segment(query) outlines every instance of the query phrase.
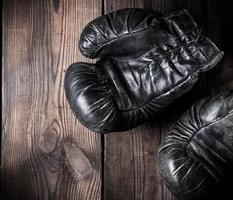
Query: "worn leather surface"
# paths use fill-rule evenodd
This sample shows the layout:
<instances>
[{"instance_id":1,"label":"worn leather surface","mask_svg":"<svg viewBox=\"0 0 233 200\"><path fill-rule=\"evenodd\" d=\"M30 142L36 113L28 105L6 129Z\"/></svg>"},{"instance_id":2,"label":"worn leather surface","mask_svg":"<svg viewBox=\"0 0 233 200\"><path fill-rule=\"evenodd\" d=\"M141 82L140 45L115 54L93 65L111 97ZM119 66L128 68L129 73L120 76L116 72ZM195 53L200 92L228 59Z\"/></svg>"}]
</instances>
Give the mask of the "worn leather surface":
<instances>
[{"instance_id":1,"label":"worn leather surface","mask_svg":"<svg viewBox=\"0 0 233 200\"><path fill-rule=\"evenodd\" d=\"M232 198L232 184L225 181L227 180L232 179L233 163L233 91L229 91L220 94L214 97L209 97L202 100L192 106L190 110L183 114L181 118L175 123L168 133L161 145L159 152L159 170L167 185L177 198L183 200L230 199ZM226 192L221 192L222 188L226 188L231 184L231 196L226 198L224 196ZM215 195L219 195L218 199Z\"/></svg>"},{"instance_id":2,"label":"worn leather surface","mask_svg":"<svg viewBox=\"0 0 233 200\"><path fill-rule=\"evenodd\" d=\"M90 58L97 59L96 64L82 63L78 62L71 65L66 72L65 83L65 87L66 95L72 109L78 118L85 126L94 131L104 133L115 131L121 131L133 128L150 119L180 96L192 88L192 87L197 80L200 72L207 71L216 65L224 55L209 39L202 35L201 30L190 15L187 10L183 10L163 15L151 10L139 9L122 9L97 18L89 23L84 29L80 37L79 48L82 54Z\"/></svg>"}]
</instances>

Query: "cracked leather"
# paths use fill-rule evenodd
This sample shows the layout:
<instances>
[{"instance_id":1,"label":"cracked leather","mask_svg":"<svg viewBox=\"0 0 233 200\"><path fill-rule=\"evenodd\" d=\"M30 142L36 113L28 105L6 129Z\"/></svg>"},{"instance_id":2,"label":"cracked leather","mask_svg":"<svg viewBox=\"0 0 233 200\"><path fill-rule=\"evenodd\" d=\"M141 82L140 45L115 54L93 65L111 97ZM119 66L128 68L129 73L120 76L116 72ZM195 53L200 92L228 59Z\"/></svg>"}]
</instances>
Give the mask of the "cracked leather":
<instances>
[{"instance_id":1,"label":"cracked leather","mask_svg":"<svg viewBox=\"0 0 233 200\"><path fill-rule=\"evenodd\" d=\"M199 28L186 9L163 15L151 10L139 9L123 9L99 17L90 22L84 29L80 37L79 48L82 54L93 59L97 59L96 64L78 62L71 65L66 72L65 79L65 90L67 98L76 117L81 121L83 125L94 131L103 133L127 130L133 128L150 119L180 96L192 88L194 84L198 79L199 73L207 71L213 67L221 60L223 53L206 37L201 32Z\"/></svg>"},{"instance_id":2,"label":"cracked leather","mask_svg":"<svg viewBox=\"0 0 233 200\"><path fill-rule=\"evenodd\" d=\"M159 152L159 169L161 174L170 190L175 194L178 199L184 200L215 199L217 190L221 197L216 199L225 199L219 188L223 188L230 184L225 181L232 174L233 164L233 91L229 91L220 94L214 97L209 97L202 100L195 104L185 113L181 117L173 126L168 133L161 145Z\"/></svg>"}]
</instances>

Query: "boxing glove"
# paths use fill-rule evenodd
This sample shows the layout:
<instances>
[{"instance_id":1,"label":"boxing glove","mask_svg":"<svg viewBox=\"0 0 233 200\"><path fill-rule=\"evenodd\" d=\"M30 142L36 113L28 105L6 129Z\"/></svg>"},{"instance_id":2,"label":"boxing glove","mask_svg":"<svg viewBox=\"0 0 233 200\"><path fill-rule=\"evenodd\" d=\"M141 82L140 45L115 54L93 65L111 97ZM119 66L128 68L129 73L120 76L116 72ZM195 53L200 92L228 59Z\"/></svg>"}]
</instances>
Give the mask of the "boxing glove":
<instances>
[{"instance_id":1,"label":"boxing glove","mask_svg":"<svg viewBox=\"0 0 233 200\"><path fill-rule=\"evenodd\" d=\"M167 134L160 147L158 165L160 173L169 189L173 192L178 199L184 200L231 199L223 197L226 192L221 192L220 188L226 189L229 185L232 187L226 180L232 179L233 165L233 91L229 91L220 94L214 97L209 97L202 100L192 106L190 110L183 114L180 119L176 122ZM220 195L217 199L216 195Z\"/></svg>"},{"instance_id":2,"label":"boxing glove","mask_svg":"<svg viewBox=\"0 0 233 200\"><path fill-rule=\"evenodd\" d=\"M197 80L200 72L207 71L216 65L224 55L209 39L202 35L200 30L189 13L185 10L174 12L163 16L158 13L151 10L137 9L123 9L99 17L90 22L84 29L81 35L79 43L79 48L82 54L90 58L96 58L97 62L93 64L79 62L73 64L67 69L65 77L65 92L70 105L76 116L85 126L94 131L104 133L116 131L123 131L133 128L150 119L157 113L170 104L177 98L192 88L192 87Z\"/></svg>"}]
</instances>

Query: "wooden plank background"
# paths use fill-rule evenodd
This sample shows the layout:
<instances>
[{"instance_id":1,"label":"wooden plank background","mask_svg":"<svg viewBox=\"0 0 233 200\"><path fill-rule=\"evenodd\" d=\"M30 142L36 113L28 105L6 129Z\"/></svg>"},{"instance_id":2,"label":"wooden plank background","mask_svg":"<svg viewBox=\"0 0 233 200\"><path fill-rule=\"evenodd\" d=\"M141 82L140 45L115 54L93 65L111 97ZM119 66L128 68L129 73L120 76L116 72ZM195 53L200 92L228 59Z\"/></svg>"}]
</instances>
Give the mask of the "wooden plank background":
<instances>
[{"instance_id":1,"label":"wooden plank background","mask_svg":"<svg viewBox=\"0 0 233 200\"><path fill-rule=\"evenodd\" d=\"M233 30L232 16L233 2L228 0L124 0L6 0L3 3L3 70L2 89L3 106L1 158L1 199L38 200L50 199L79 200L174 200L173 196L165 186L158 173L156 160L158 147L166 131L177 118L195 101L207 95L216 93L226 89L233 89L233 65L232 40ZM105 135L99 135L90 131L82 126L74 117L69 107L64 94L63 84L65 71L70 64L77 61L92 62L81 55L77 47L80 34L85 25L94 18L111 11L128 7L137 7L151 9L164 13L183 8L188 9L198 23L203 25L205 33L226 53L222 62L213 70L203 75L193 89L177 101L156 118L130 131ZM83 155L87 156L88 160L83 159Z\"/></svg>"}]
</instances>

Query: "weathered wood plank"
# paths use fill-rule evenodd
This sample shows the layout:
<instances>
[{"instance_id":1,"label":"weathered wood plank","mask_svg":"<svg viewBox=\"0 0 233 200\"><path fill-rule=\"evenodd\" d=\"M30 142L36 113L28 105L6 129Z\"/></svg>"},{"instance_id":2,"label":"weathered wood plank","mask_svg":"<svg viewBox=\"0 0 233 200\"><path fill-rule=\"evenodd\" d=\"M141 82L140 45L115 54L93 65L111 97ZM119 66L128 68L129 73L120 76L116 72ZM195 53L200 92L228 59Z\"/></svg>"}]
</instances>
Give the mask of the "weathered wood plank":
<instances>
[{"instance_id":1,"label":"weathered wood plank","mask_svg":"<svg viewBox=\"0 0 233 200\"><path fill-rule=\"evenodd\" d=\"M4 110L3 117L2 165L1 169L2 179L2 199L39 199L69 199L92 200L101 199L101 139L99 135L92 133L85 128L76 120L69 107L65 97L63 85L64 73L69 64L76 61L86 61L79 53L77 46L80 33L85 25L95 17L101 15L102 5L101 0L53 0L45 1L23 0L9 0L4 2L3 14L4 18L3 25L3 36L4 40L3 53L4 68L3 106Z\"/></svg>"},{"instance_id":2,"label":"weathered wood plank","mask_svg":"<svg viewBox=\"0 0 233 200\"><path fill-rule=\"evenodd\" d=\"M161 137L164 127L164 122L160 120L152 123L148 123L129 131L121 133L112 133L105 136L105 164L104 187L104 195L105 199L118 200L118 199L131 200L145 200L154 199L158 200L161 199L172 200L173 198L171 194L160 179L156 165L157 151L160 143ZM118 9L130 7L152 8L153 1L115 1L105 0L105 13ZM163 3L156 1L158 6L160 11L165 9Z\"/></svg>"}]
</instances>

